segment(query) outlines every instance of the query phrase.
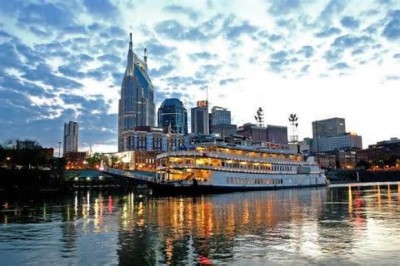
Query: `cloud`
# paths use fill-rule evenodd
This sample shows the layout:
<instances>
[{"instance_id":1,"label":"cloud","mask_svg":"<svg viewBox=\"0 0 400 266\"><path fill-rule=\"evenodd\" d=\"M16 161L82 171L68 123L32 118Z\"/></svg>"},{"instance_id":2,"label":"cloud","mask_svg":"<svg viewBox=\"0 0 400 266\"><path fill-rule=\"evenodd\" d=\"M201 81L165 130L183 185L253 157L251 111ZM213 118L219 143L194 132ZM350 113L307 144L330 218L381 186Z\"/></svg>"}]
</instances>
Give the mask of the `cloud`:
<instances>
[{"instance_id":1,"label":"cloud","mask_svg":"<svg viewBox=\"0 0 400 266\"><path fill-rule=\"evenodd\" d=\"M269 12L274 15L285 15L289 13L298 9L301 5L303 1L301 0L273 0L272 2L271 0L271 5L269 9Z\"/></svg>"},{"instance_id":2,"label":"cloud","mask_svg":"<svg viewBox=\"0 0 400 266\"><path fill-rule=\"evenodd\" d=\"M290 57L290 55L294 52L292 51L286 51L280 50L282 51L275 52L270 55L270 60L269 65L271 69L272 70L278 73L284 70L284 68L288 67L290 64L295 63L299 60L298 59L294 57Z\"/></svg>"},{"instance_id":3,"label":"cloud","mask_svg":"<svg viewBox=\"0 0 400 266\"><path fill-rule=\"evenodd\" d=\"M386 80L391 81L400 81L400 75L389 75L385 77Z\"/></svg>"},{"instance_id":4,"label":"cloud","mask_svg":"<svg viewBox=\"0 0 400 266\"><path fill-rule=\"evenodd\" d=\"M100 23L94 22L96 23L93 23L87 26L88 30L95 32L98 32L103 29L103 25L100 24Z\"/></svg>"},{"instance_id":5,"label":"cloud","mask_svg":"<svg viewBox=\"0 0 400 266\"><path fill-rule=\"evenodd\" d=\"M326 51L323 57L329 62L334 62L342 58L343 54L343 50L342 49L338 49L332 48L330 50Z\"/></svg>"},{"instance_id":6,"label":"cloud","mask_svg":"<svg viewBox=\"0 0 400 266\"><path fill-rule=\"evenodd\" d=\"M241 78L228 78L224 79L221 79L219 82L220 85L223 86L233 83L237 82L243 79Z\"/></svg>"},{"instance_id":7,"label":"cloud","mask_svg":"<svg viewBox=\"0 0 400 266\"><path fill-rule=\"evenodd\" d=\"M18 43L15 45L15 49L19 54L19 55L23 57L21 58L24 63L28 63L29 65L33 65L41 63L43 64L45 62L44 58L35 51L29 47L23 44Z\"/></svg>"},{"instance_id":8,"label":"cloud","mask_svg":"<svg viewBox=\"0 0 400 266\"><path fill-rule=\"evenodd\" d=\"M47 31L44 29L40 27L35 26L31 26L30 25L29 30L36 35L40 36L41 37L49 37L53 34L51 32Z\"/></svg>"},{"instance_id":9,"label":"cloud","mask_svg":"<svg viewBox=\"0 0 400 266\"><path fill-rule=\"evenodd\" d=\"M145 42L144 47L147 47L148 56L151 57L165 58L167 55L173 53L176 49L175 47L171 47L166 45L161 44L158 40L154 39L152 39Z\"/></svg>"},{"instance_id":10,"label":"cloud","mask_svg":"<svg viewBox=\"0 0 400 266\"><path fill-rule=\"evenodd\" d=\"M257 27L256 27L252 25L247 21L243 21L238 25L230 25L226 27L225 28L225 37L229 39L235 39L241 36L242 35L250 35L255 32L257 31Z\"/></svg>"},{"instance_id":11,"label":"cloud","mask_svg":"<svg viewBox=\"0 0 400 266\"><path fill-rule=\"evenodd\" d=\"M311 46L304 46L297 52L300 54L304 55L304 57L309 58L313 56L314 54L314 48Z\"/></svg>"},{"instance_id":12,"label":"cloud","mask_svg":"<svg viewBox=\"0 0 400 266\"><path fill-rule=\"evenodd\" d=\"M340 21L342 26L347 27L345 28L355 29L359 27L359 21L355 19L354 18L349 16L344 16L346 17L343 17L341 21Z\"/></svg>"},{"instance_id":13,"label":"cloud","mask_svg":"<svg viewBox=\"0 0 400 266\"><path fill-rule=\"evenodd\" d=\"M303 75L309 72L310 65L305 65L301 68L300 73L301 71L301 75Z\"/></svg>"},{"instance_id":14,"label":"cloud","mask_svg":"<svg viewBox=\"0 0 400 266\"><path fill-rule=\"evenodd\" d=\"M273 34L269 36L269 41L274 42L278 41L282 39L282 36L275 34Z\"/></svg>"},{"instance_id":15,"label":"cloud","mask_svg":"<svg viewBox=\"0 0 400 266\"><path fill-rule=\"evenodd\" d=\"M360 45L363 45L371 42L372 40L371 38L365 35L359 36L347 35L343 35L345 36L341 36L335 39L332 45L333 46L339 48L343 48L352 47Z\"/></svg>"},{"instance_id":16,"label":"cloud","mask_svg":"<svg viewBox=\"0 0 400 266\"><path fill-rule=\"evenodd\" d=\"M72 79L60 76L58 76L52 73L52 68L48 65L44 63L39 63L36 67L29 71L25 72L22 76L24 78L31 81L40 81L54 88L74 88L74 89L83 87L81 86L83 85L79 83Z\"/></svg>"},{"instance_id":17,"label":"cloud","mask_svg":"<svg viewBox=\"0 0 400 266\"><path fill-rule=\"evenodd\" d=\"M164 65L157 69L150 69L149 74L150 77L155 78L161 77L165 76L171 72L175 69L175 67L174 65L168 64L169 65Z\"/></svg>"},{"instance_id":18,"label":"cloud","mask_svg":"<svg viewBox=\"0 0 400 266\"><path fill-rule=\"evenodd\" d=\"M340 63L337 63L330 68L331 69L336 69L341 70L346 69L350 69L350 67L347 63L343 62L338 62Z\"/></svg>"},{"instance_id":19,"label":"cloud","mask_svg":"<svg viewBox=\"0 0 400 266\"><path fill-rule=\"evenodd\" d=\"M181 40L202 41L207 40L208 38L199 28L195 27L185 27L177 21L175 20L168 20L158 23L155 27L155 31L159 34L174 40Z\"/></svg>"},{"instance_id":20,"label":"cloud","mask_svg":"<svg viewBox=\"0 0 400 266\"><path fill-rule=\"evenodd\" d=\"M329 28L324 29L321 31L315 34L316 37L321 38L329 37L335 35L340 34L341 32L341 30L337 28L333 27L329 27Z\"/></svg>"},{"instance_id":21,"label":"cloud","mask_svg":"<svg viewBox=\"0 0 400 266\"><path fill-rule=\"evenodd\" d=\"M21 26L26 25L35 24L35 25L39 24L43 25L47 27L53 27L70 25L74 24L75 17L71 10L67 8L62 8L54 4L50 3L43 3L39 4L35 4L21 5L19 11L17 14L18 21Z\"/></svg>"},{"instance_id":22,"label":"cloud","mask_svg":"<svg viewBox=\"0 0 400 266\"><path fill-rule=\"evenodd\" d=\"M181 15L179 14L187 15L189 19L197 20L198 16L198 15L193 9L186 7L175 5L169 5L165 7L164 6L163 11L168 12L174 14Z\"/></svg>"},{"instance_id":23,"label":"cloud","mask_svg":"<svg viewBox=\"0 0 400 266\"><path fill-rule=\"evenodd\" d=\"M392 41L396 40L400 40L400 10L396 10L392 12L391 11L389 16L390 20L384 27L382 35L387 38L387 39Z\"/></svg>"},{"instance_id":24,"label":"cloud","mask_svg":"<svg viewBox=\"0 0 400 266\"><path fill-rule=\"evenodd\" d=\"M366 49L361 48L357 48L353 50L351 54L354 56L359 55L360 55L364 54Z\"/></svg>"},{"instance_id":25,"label":"cloud","mask_svg":"<svg viewBox=\"0 0 400 266\"><path fill-rule=\"evenodd\" d=\"M113 54L104 54L96 58L101 62L105 62L112 63L116 65L122 65L122 63L121 58Z\"/></svg>"},{"instance_id":26,"label":"cloud","mask_svg":"<svg viewBox=\"0 0 400 266\"><path fill-rule=\"evenodd\" d=\"M208 52L204 51L202 52L194 53L189 55L189 57L190 59L195 61L198 60L202 59L207 60L213 59L217 57L217 55L216 54L212 54Z\"/></svg>"},{"instance_id":27,"label":"cloud","mask_svg":"<svg viewBox=\"0 0 400 266\"><path fill-rule=\"evenodd\" d=\"M345 8L348 1L346 0L330 0L330 1L326 6L322 12L321 12L319 18L320 16L321 21L331 22L332 17L334 15L340 14Z\"/></svg>"},{"instance_id":28,"label":"cloud","mask_svg":"<svg viewBox=\"0 0 400 266\"><path fill-rule=\"evenodd\" d=\"M211 77L215 76L221 67L221 65L211 64L204 64L206 65L201 65L198 70L195 74L195 77L199 79L207 78L207 77L211 78Z\"/></svg>"},{"instance_id":29,"label":"cloud","mask_svg":"<svg viewBox=\"0 0 400 266\"><path fill-rule=\"evenodd\" d=\"M105 19L109 16L115 15L117 12L117 10L115 6L107 0L83 0L83 3L87 10L91 13L97 15L102 15Z\"/></svg>"},{"instance_id":30,"label":"cloud","mask_svg":"<svg viewBox=\"0 0 400 266\"><path fill-rule=\"evenodd\" d=\"M63 28L63 32L66 34L79 34L84 35L88 33L87 30L88 29L84 26L78 25L68 25Z\"/></svg>"},{"instance_id":31,"label":"cloud","mask_svg":"<svg viewBox=\"0 0 400 266\"><path fill-rule=\"evenodd\" d=\"M2 68L0 68L1 69L13 67L18 68L22 65L21 57L17 52L15 48L15 46L10 43L2 43L4 44L0 44L0 55Z\"/></svg>"},{"instance_id":32,"label":"cloud","mask_svg":"<svg viewBox=\"0 0 400 266\"><path fill-rule=\"evenodd\" d=\"M171 76L173 77L168 77L164 79L167 81L167 85L173 88L176 88L178 84L178 86L185 88L189 87L193 85L197 85L201 86L202 85L206 85L208 82L208 80L199 78L200 77L195 78L188 76Z\"/></svg>"},{"instance_id":33,"label":"cloud","mask_svg":"<svg viewBox=\"0 0 400 266\"><path fill-rule=\"evenodd\" d=\"M393 58L398 59L400 59L400 53L396 53L398 54L394 54L393 57Z\"/></svg>"}]
</instances>

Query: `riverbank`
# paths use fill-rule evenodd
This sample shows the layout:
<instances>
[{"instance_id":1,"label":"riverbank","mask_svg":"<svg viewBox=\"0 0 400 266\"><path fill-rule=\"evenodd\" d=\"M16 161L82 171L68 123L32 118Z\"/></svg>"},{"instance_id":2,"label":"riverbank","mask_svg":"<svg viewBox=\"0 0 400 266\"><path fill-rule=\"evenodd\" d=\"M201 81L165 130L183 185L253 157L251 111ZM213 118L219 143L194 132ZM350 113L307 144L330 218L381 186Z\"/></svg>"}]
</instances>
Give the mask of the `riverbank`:
<instances>
[{"instance_id":1,"label":"riverbank","mask_svg":"<svg viewBox=\"0 0 400 266\"><path fill-rule=\"evenodd\" d=\"M42 196L68 193L72 191L85 191L89 190L110 191L126 191L132 189L134 185L129 182L125 179L116 179L111 176L96 170L66 170L60 173L55 170L21 169L8 169L0 168L0 196L17 196L17 197L25 195L29 196L34 195Z\"/></svg>"},{"instance_id":2,"label":"riverbank","mask_svg":"<svg viewBox=\"0 0 400 266\"><path fill-rule=\"evenodd\" d=\"M396 170L386 171L380 171L358 170L344 170L340 169L338 170L331 170L326 172L326 176L331 183L340 183L363 182L395 182L400 181L400 171Z\"/></svg>"},{"instance_id":3,"label":"riverbank","mask_svg":"<svg viewBox=\"0 0 400 266\"><path fill-rule=\"evenodd\" d=\"M41 193L55 193L65 189L65 184L64 179L62 174L55 170L27 169L10 169L0 168L0 193L5 193L9 194L14 193L24 194Z\"/></svg>"}]
</instances>

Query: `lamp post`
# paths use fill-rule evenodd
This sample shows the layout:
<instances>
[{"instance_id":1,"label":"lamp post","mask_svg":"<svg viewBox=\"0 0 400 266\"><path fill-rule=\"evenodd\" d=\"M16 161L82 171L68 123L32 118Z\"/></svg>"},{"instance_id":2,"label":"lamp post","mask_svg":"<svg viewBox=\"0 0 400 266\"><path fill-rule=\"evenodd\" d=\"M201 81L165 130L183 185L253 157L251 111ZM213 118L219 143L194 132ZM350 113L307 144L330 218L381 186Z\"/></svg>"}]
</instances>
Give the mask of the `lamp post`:
<instances>
[{"instance_id":1,"label":"lamp post","mask_svg":"<svg viewBox=\"0 0 400 266\"><path fill-rule=\"evenodd\" d=\"M61 158L61 154L60 156L61 152L61 141L58 142L59 145L58 154L59 152L58 157Z\"/></svg>"}]
</instances>

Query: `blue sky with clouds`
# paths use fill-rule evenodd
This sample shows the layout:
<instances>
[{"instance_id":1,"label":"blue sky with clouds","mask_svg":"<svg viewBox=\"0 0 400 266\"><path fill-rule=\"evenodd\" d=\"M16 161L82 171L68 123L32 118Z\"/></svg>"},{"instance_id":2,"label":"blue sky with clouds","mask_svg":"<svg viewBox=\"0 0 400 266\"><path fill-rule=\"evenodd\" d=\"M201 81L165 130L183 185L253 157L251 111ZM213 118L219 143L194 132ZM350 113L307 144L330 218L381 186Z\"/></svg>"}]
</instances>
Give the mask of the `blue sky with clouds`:
<instances>
[{"instance_id":1,"label":"blue sky with clouds","mask_svg":"<svg viewBox=\"0 0 400 266\"><path fill-rule=\"evenodd\" d=\"M195 105L195 101L204 99L208 90L210 104L229 108L232 112L233 122L239 125L253 121L256 110L261 106L265 111L265 123L288 126L287 118L291 112L299 116L299 138L311 137L311 121L335 117L345 117L347 131L354 131L363 137L364 146L393 137L400 137L400 126L396 118L400 111L400 0L371 1L331 0L319 1L287 0L264 1L260 0L232 1L173 1L83 0L55 1L14 0L0 3L0 143L12 138L37 140L44 146L57 148L62 135L64 121L74 120L80 124L80 150L87 150L90 145L97 151L117 151L117 106L122 79L126 64L129 34L132 30L134 51L141 57L146 46L148 51L149 73L155 86L157 108L165 97L179 97L188 110Z\"/></svg>"}]
</instances>

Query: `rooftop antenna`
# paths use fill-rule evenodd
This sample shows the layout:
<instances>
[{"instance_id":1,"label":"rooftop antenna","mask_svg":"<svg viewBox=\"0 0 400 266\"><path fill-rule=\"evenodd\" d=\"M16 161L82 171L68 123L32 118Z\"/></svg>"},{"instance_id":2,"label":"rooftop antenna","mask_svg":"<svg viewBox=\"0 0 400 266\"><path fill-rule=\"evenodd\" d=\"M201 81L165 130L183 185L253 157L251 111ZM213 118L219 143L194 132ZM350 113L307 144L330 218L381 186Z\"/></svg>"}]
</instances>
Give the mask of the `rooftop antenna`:
<instances>
[{"instance_id":1,"label":"rooftop antenna","mask_svg":"<svg viewBox=\"0 0 400 266\"><path fill-rule=\"evenodd\" d=\"M298 141L298 136L296 131L298 127L298 119L297 114L290 114L288 119L290 123L292 131L292 135L290 137L290 141L293 143L297 143Z\"/></svg>"},{"instance_id":2,"label":"rooftop antenna","mask_svg":"<svg viewBox=\"0 0 400 266\"><path fill-rule=\"evenodd\" d=\"M264 127L264 112L262 108L260 106L256 112L256 115L254 116L258 126L260 127Z\"/></svg>"},{"instance_id":3,"label":"rooftop antenna","mask_svg":"<svg viewBox=\"0 0 400 266\"><path fill-rule=\"evenodd\" d=\"M147 48L144 48L144 61L147 66Z\"/></svg>"}]
</instances>

